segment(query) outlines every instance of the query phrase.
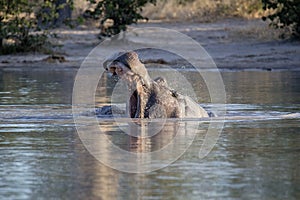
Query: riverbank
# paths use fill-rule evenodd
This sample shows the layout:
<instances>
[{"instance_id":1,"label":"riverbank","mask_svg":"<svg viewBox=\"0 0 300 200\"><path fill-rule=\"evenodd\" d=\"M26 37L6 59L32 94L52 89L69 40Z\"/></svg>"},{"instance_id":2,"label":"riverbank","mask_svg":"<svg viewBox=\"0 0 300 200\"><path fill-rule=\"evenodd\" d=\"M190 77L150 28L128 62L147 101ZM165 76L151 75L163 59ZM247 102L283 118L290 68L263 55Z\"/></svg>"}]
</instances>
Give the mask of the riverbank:
<instances>
[{"instance_id":1,"label":"riverbank","mask_svg":"<svg viewBox=\"0 0 300 200\"><path fill-rule=\"evenodd\" d=\"M280 33L269 29L266 23L259 20L229 19L211 23L175 22L157 22L142 23L128 27L130 31L136 28L158 27L170 29L178 31L192 38L204 47L204 48L213 59L220 70L231 70L235 71L244 70L300 70L300 41L280 40L277 39ZM37 53L32 53L9 55L0 55L0 69L8 70L35 69L60 69L79 68L82 62L91 51L100 43L96 36L99 30L95 28L82 27L75 29L62 29L54 30L58 37L50 41L56 46L52 55ZM155 59L148 57L140 58L149 65L156 62L160 65L165 58L163 54ZM178 60L167 59L165 63L174 64ZM134 40L130 36L126 38L129 43ZM179 44L178 48L183 48Z\"/></svg>"}]
</instances>

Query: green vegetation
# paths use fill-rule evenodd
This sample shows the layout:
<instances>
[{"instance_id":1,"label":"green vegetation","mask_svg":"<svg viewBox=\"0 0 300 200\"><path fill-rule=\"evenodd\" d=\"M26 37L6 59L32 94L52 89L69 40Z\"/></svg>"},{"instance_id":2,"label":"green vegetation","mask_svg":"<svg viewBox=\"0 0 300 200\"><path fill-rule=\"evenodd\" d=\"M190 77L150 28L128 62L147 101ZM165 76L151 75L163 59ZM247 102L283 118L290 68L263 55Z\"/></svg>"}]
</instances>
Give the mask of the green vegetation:
<instances>
[{"instance_id":1,"label":"green vegetation","mask_svg":"<svg viewBox=\"0 0 300 200\"><path fill-rule=\"evenodd\" d=\"M60 0L57 1L53 0L45 0L41 1L27 0L0 0L0 54L5 54L19 52L36 51L42 49L46 43L49 32L47 32L45 28L48 28L60 22L62 14L66 12L66 6L72 1Z\"/></svg>"},{"instance_id":2,"label":"green vegetation","mask_svg":"<svg viewBox=\"0 0 300 200\"><path fill-rule=\"evenodd\" d=\"M85 14L95 19L100 19L100 27L101 29L100 36L109 37L118 34L122 31L126 31L128 25L135 23L139 20L146 18L141 15L142 9L147 3L155 4L156 0L121 0L123 1L117 0L101 0L103 1L87 0L96 6L91 10L87 10Z\"/></svg>"},{"instance_id":3,"label":"green vegetation","mask_svg":"<svg viewBox=\"0 0 300 200\"><path fill-rule=\"evenodd\" d=\"M300 1L298 0L262 0L263 4L263 9L266 10L273 10L272 14L268 15L267 17L263 17L263 20L269 19L273 22L270 24L274 26L277 28L290 28L292 32L292 33L295 37L300 38Z\"/></svg>"},{"instance_id":4,"label":"green vegetation","mask_svg":"<svg viewBox=\"0 0 300 200\"><path fill-rule=\"evenodd\" d=\"M44 42L44 34L38 35L31 35L30 31L35 28L36 19L30 15L33 11L33 7L35 7L35 3L22 0L16 0L14 1L1 1L0 8L0 47L1 45L0 53L8 53L16 51L27 51L33 48L38 48L39 44Z\"/></svg>"},{"instance_id":5,"label":"green vegetation","mask_svg":"<svg viewBox=\"0 0 300 200\"><path fill-rule=\"evenodd\" d=\"M212 21L229 17L259 18L264 15L269 14L262 19L271 19L272 25L278 28L288 28L292 31L294 36L300 38L300 0L193 0L86 0L82 1L78 0L0 0L0 54L4 54L17 52L40 51L47 43L47 39L50 35L48 29L70 22L71 14L74 5L85 5L81 9L79 16L83 20L82 16L91 18L100 22L100 37L109 37L126 30L128 25L135 23L142 19L147 19L146 16L152 19L173 20L186 21L184 20L199 21Z\"/></svg>"}]
</instances>

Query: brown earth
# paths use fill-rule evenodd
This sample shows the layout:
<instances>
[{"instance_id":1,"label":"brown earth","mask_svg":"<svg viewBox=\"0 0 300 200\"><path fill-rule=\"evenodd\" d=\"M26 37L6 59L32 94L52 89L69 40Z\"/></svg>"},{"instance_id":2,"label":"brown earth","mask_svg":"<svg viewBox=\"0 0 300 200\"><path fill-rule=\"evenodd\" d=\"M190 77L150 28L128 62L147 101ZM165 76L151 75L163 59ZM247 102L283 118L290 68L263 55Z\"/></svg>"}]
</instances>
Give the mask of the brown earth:
<instances>
[{"instance_id":1,"label":"brown earth","mask_svg":"<svg viewBox=\"0 0 300 200\"><path fill-rule=\"evenodd\" d=\"M213 59L219 69L230 70L300 70L300 41L278 40L276 34L273 29L268 28L267 24L258 20L229 19L212 23L172 22L156 22L142 23L128 27L131 33L135 32L134 28L139 28L136 34L127 34L125 43L141 43L145 42L145 45L151 43L164 44L166 38L160 37L160 33L151 33L155 41L146 37L148 27L155 27L175 30L192 38L201 45ZM31 53L11 55L0 55L0 69L12 70L15 69L36 68L41 69L45 68L50 69L58 69L79 68L82 62L86 57L100 42L96 36L99 30L95 28L82 27L75 29L61 29L55 30L58 37L51 41L57 46L53 55L49 55L38 53ZM149 52L146 56L142 56L142 60L146 63L167 64L177 64L178 60L163 54L157 54ZM183 50L188 49L184 44L178 43L177 48ZM198 59L193 53L193 49L189 49L191 53L191 59ZM173 39L170 34L167 39ZM173 43L178 42L174 37ZM115 45L114 49L118 49Z\"/></svg>"}]
</instances>

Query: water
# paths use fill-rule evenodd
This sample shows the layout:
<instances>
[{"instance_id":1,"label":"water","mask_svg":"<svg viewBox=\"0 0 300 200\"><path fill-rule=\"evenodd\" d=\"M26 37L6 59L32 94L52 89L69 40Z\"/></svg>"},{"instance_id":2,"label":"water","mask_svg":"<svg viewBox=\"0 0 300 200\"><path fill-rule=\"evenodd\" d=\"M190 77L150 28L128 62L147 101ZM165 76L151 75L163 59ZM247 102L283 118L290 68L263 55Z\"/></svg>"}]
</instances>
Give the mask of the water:
<instances>
[{"instance_id":1,"label":"water","mask_svg":"<svg viewBox=\"0 0 300 200\"><path fill-rule=\"evenodd\" d=\"M204 139L205 135L198 133L189 149L175 162L169 166L153 172L144 174L130 174L117 171L106 166L97 161L86 149L79 138L75 128L71 110L72 87L75 75L75 71L0 71L0 199L46 199L50 198L71 199L210 199L300 199L300 193L300 133L299 118L282 118L277 116L300 112L300 72L264 72L260 71L246 72L222 72L227 94L227 116L232 117L226 120L222 134L212 151L205 159L199 159L198 154ZM119 130L118 126L109 119L100 119L104 134L118 146L129 151L152 151L159 148L172 139L172 129L157 139L151 139L141 145ZM209 102L209 95L205 87L193 72L185 72L187 79L199 85L197 93L201 94L199 101L204 102ZM109 84L105 87L100 84L96 101L98 105L104 104L110 99L102 95L111 93L112 83L107 80ZM114 155L107 151L108 158L114 159ZM219 105L203 104L208 108ZM180 143L176 148L181 149Z\"/></svg>"}]
</instances>

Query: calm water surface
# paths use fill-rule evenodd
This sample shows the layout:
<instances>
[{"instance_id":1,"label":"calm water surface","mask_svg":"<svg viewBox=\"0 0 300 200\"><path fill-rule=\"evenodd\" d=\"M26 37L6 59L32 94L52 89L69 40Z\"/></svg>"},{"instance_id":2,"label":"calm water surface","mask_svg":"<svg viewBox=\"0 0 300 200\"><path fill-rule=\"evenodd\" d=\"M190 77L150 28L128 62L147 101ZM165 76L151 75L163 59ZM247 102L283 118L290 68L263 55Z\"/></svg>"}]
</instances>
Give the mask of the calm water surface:
<instances>
[{"instance_id":1,"label":"calm water surface","mask_svg":"<svg viewBox=\"0 0 300 200\"><path fill-rule=\"evenodd\" d=\"M242 199L300 199L300 131L299 118L292 119L274 118L274 116L300 112L300 72L222 72L227 94L227 116L260 116L264 120L227 120L220 138L213 150L205 159L199 159L198 154L203 141L203 135L199 133L186 153L178 160L171 165L160 170L144 174L130 174L117 171L103 165L90 155L83 145L75 129L71 109L73 83L76 71L0 71L0 199L116 199ZM150 140L144 146L138 145L137 141L128 140L128 136L121 132L119 127L109 121L102 120L102 126L105 130L105 134L117 145L130 151L150 151L158 149L172 138L172 134L165 134L161 138ZM199 100L208 108L217 106L209 104L209 95L200 79L192 72L185 72L186 78L198 87L197 93L201 94ZM96 101L99 105L107 102L109 98L103 96L111 94L111 84L108 79L108 86L99 85ZM166 76L172 76L167 72L159 72Z\"/></svg>"}]
</instances>

